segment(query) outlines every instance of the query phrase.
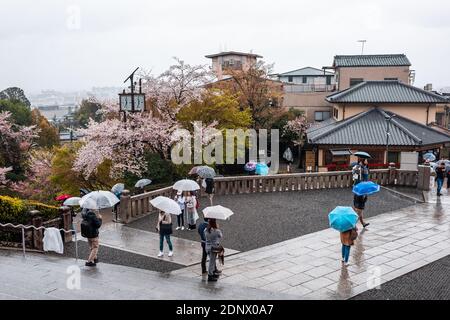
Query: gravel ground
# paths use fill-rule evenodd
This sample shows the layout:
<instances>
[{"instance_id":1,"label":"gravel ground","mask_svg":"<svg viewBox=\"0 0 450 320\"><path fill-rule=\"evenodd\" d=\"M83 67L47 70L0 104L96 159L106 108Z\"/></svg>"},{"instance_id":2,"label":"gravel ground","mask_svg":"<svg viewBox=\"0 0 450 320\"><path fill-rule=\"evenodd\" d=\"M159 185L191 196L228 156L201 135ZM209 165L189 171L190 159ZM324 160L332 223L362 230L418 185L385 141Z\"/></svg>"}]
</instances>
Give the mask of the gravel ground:
<instances>
[{"instance_id":1,"label":"gravel ground","mask_svg":"<svg viewBox=\"0 0 450 320\"><path fill-rule=\"evenodd\" d=\"M450 255L443 258L414 271L383 284L379 290L375 289L365 292L352 298L352 300L450 300Z\"/></svg>"},{"instance_id":2,"label":"gravel ground","mask_svg":"<svg viewBox=\"0 0 450 320\"><path fill-rule=\"evenodd\" d=\"M164 261L157 259L112 248L103 246L101 244L101 238L100 241L100 246L98 256L100 265L102 262L106 263L126 266L161 272L167 272L179 269L185 267L185 266L170 262ZM87 259L89 252L88 242L83 241L78 241L79 259L83 260ZM75 242L65 244L65 249L64 256L75 257Z\"/></svg>"},{"instance_id":3,"label":"gravel ground","mask_svg":"<svg viewBox=\"0 0 450 320\"><path fill-rule=\"evenodd\" d=\"M215 206L219 204L232 209L235 213L229 221L219 221L220 227L224 233L223 246L240 251L246 251L273 244L328 228L328 213L338 205L351 206L353 202L353 196L350 189L314 190L298 192L251 194L217 196L213 199ZM369 217L413 205L413 202L382 189L378 194L370 197L366 205L365 216ZM151 215L128 224L129 227L150 231L154 231L157 215ZM173 236L198 241L199 237L197 231L178 231L174 229ZM208 203L207 198L200 198L201 210ZM199 215L202 216L200 209Z\"/></svg>"}]
</instances>

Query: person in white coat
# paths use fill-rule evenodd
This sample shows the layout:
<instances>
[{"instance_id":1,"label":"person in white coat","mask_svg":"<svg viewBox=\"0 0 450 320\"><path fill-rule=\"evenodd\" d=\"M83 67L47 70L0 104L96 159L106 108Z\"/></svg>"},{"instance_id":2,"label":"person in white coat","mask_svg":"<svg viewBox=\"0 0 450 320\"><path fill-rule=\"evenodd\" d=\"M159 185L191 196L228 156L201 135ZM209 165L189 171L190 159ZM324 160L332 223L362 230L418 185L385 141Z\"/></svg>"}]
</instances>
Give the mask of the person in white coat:
<instances>
[{"instance_id":1,"label":"person in white coat","mask_svg":"<svg viewBox=\"0 0 450 320\"><path fill-rule=\"evenodd\" d=\"M187 214L188 230L195 230L196 228L196 221L197 221L199 217L197 211L197 201L194 192L190 191L186 197L186 208Z\"/></svg>"}]
</instances>

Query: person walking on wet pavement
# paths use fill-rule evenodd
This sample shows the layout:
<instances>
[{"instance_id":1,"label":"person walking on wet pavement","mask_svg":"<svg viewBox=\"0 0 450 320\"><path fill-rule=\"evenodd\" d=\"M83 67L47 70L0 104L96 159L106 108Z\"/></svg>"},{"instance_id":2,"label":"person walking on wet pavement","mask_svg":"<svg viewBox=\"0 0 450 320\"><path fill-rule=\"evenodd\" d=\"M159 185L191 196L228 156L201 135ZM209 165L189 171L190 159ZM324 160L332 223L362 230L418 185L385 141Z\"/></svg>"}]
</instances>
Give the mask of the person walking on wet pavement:
<instances>
[{"instance_id":1,"label":"person walking on wet pavement","mask_svg":"<svg viewBox=\"0 0 450 320\"><path fill-rule=\"evenodd\" d=\"M437 196L442 196L441 191L444 180L445 174L445 163L443 162L441 162L439 166L435 169L436 173L437 193Z\"/></svg>"},{"instance_id":2,"label":"person walking on wet pavement","mask_svg":"<svg viewBox=\"0 0 450 320\"><path fill-rule=\"evenodd\" d=\"M351 246L354 245L354 241L357 237L358 236L357 229L356 227L354 228L340 233L340 237L342 245L342 262L345 266L349 265L348 261L349 259Z\"/></svg>"},{"instance_id":3,"label":"person walking on wet pavement","mask_svg":"<svg viewBox=\"0 0 450 320\"><path fill-rule=\"evenodd\" d=\"M216 219L209 219L208 224L204 231L205 239L205 247L208 257L209 255L208 277L208 281L217 281L220 272L217 272L216 262L217 256L224 249L220 244L220 242L223 237L222 231L218 227L218 223L217 225Z\"/></svg>"},{"instance_id":4,"label":"person walking on wet pavement","mask_svg":"<svg viewBox=\"0 0 450 320\"><path fill-rule=\"evenodd\" d=\"M183 194L182 191L178 191L176 196L174 200L177 202L180 207L181 211L181 214L177 215L177 225L176 230L184 230L184 217L186 204L185 203L186 198Z\"/></svg>"},{"instance_id":5,"label":"person walking on wet pavement","mask_svg":"<svg viewBox=\"0 0 450 320\"><path fill-rule=\"evenodd\" d=\"M370 224L364 222L363 213L367 199L367 196L365 195L358 195L354 194L353 207L354 211L358 214L359 219L363 227L365 228Z\"/></svg>"},{"instance_id":6,"label":"person walking on wet pavement","mask_svg":"<svg viewBox=\"0 0 450 320\"><path fill-rule=\"evenodd\" d=\"M205 186L205 191L208 195L210 201L210 205L213 206L214 188L214 179L212 178L206 178L205 180L206 188Z\"/></svg>"},{"instance_id":7,"label":"person walking on wet pavement","mask_svg":"<svg viewBox=\"0 0 450 320\"><path fill-rule=\"evenodd\" d=\"M163 250L164 240L165 238L169 248L169 252L168 256L171 257L173 254L173 248L170 236L172 233L172 224L171 215L162 211L160 211L156 228L159 233L160 237L160 251L158 255L158 257L162 257L164 254Z\"/></svg>"},{"instance_id":8,"label":"person walking on wet pavement","mask_svg":"<svg viewBox=\"0 0 450 320\"><path fill-rule=\"evenodd\" d=\"M99 229L102 224L102 218L100 214L98 214L91 210L86 210L82 212L81 232L82 236L88 239L88 243L90 248L90 253L87 261L84 265L91 267L95 267L98 262L98 257L97 257L99 246Z\"/></svg>"}]
</instances>

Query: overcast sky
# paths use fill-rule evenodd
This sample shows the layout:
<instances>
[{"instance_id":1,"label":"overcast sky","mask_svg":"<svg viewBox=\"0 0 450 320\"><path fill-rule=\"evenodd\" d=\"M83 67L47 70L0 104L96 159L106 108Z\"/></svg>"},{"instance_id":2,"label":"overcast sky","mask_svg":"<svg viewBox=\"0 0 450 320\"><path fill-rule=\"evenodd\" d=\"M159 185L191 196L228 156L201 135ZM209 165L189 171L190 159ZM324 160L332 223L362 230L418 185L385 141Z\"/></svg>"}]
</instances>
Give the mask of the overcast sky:
<instances>
[{"instance_id":1,"label":"overcast sky","mask_svg":"<svg viewBox=\"0 0 450 320\"><path fill-rule=\"evenodd\" d=\"M137 66L160 73L172 63L171 57L176 56L192 64L209 64L204 55L226 50L253 52L262 55L266 62L275 63L275 72L283 72L306 66L320 67L331 64L335 54L359 54L361 50L357 39L367 39L365 54L406 53L416 71L416 86L422 86L427 83L433 83L434 87L450 86L450 0L381 0L373 1L351 0L340 1L334 0L236 0L166 0L162 1L134 0L121 1L115 0L2 0L0 8L0 89L18 85L28 94L38 92L43 89L70 90L88 89L94 86L121 86L124 79Z\"/></svg>"}]
</instances>

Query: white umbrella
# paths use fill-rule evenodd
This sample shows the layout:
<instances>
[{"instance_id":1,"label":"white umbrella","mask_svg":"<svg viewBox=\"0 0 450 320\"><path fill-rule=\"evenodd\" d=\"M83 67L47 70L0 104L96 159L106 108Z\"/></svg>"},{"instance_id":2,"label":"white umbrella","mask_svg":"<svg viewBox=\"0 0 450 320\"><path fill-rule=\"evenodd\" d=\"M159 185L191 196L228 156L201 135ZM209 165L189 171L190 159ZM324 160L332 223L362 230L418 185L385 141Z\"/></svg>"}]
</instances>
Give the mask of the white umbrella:
<instances>
[{"instance_id":1,"label":"white umbrella","mask_svg":"<svg viewBox=\"0 0 450 320\"><path fill-rule=\"evenodd\" d=\"M220 205L216 205L218 206L213 206L207 207L202 211L204 215L205 218L209 218L216 219L225 220L229 219L230 216L234 214L231 210L227 208Z\"/></svg>"},{"instance_id":2,"label":"white umbrella","mask_svg":"<svg viewBox=\"0 0 450 320\"><path fill-rule=\"evenodd\" d=\"M79 200L80 207L88 209L96 209L111 208L120 201L114 194L109 191L94 191L82 197L80 201Z\"/></svg>"},{"instance_id":3,"label":"white umbrella","mask_svg":"<svg viewBox=\"0 0 450 320\"><path fill-rule=\"evenodd\" d=\"M112 187L111 192L115 194L122 193L125 188L125 187L124 183L118 183L116 184Z\"/></svg>"},{"instance_id":4,"label":"white umbrella","mask_svg":"<svg viewBox=\"0 0 450 320\"><path fill-rule=\"evenodd\" d=\"M291 150L289 147L284 151L283 156L283 158L287 160L289 162L293 162L293 155Z\"/></svg>"},{"instance_id":5,"label":"white umbrella","mask_svg":"<svg viewBox=\"0 0 450 320\"><path fill-rule=\"evenodd\" d=\"M156 208L167 213L173 214L176 215L180 215L182 212L180 207L178 203L175 201L167 197L161 196L159 196L149 201L155 208Z\"/></svg>"},{"instance_id":6,"label":"white umbrella","mask_svg":"<svg viewBox=\"0 0 450 320\"><path fill-rule=\"evenodd\" d=\"M184 180L180 180L175 183L172 188L179 191L190 191L199 190L200 188L200 187L197 182L187 179L182 179Z\"/></svg>"},{"instance_id":7,"label":"white umbrella","mask_svg":"<svg viewBox=\"0 0 450 320\"><path fill-rule=\"evenodd\" d=\"M63 203L64 206L79 206L79 201L82 199L79 197L73 197L66 199Z\"/></svg>"},{"instance_id":8,"label":"white umbrella","mask_svg":"<svg viewBox=\"0 0 450 320\"><path fill-rule=\"evenodd\" d=\"M136 188L142 188L150 184L151 184L152 181L149 179L142 179L138 181L137 181L135 185Z\"/></svg>"}]
</instances>

